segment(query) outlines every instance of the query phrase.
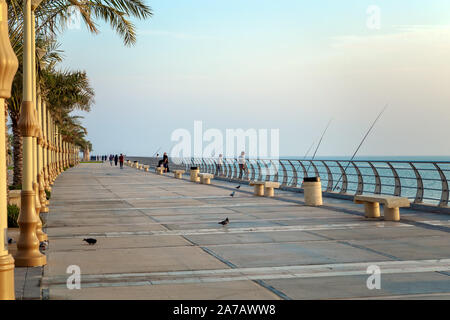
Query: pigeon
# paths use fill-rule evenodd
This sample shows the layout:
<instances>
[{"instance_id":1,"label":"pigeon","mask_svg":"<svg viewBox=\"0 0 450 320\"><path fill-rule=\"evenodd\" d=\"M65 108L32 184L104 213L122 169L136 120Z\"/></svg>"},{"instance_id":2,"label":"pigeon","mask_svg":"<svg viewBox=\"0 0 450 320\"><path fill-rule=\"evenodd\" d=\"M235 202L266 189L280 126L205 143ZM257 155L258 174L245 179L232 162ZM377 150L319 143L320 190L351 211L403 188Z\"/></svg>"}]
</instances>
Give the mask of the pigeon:
<instances>
[{"instance_id":1,"label":"pigeon","mask_svg":"<svg viewBox=\"0 0 450 320\"><path fill-rule=\"evenodd\" d=\"M236 188L236 189L240 189L241 186L239 184Z\"/></svg>"},{"instance_id":2,"label":"pigeon","mask_svg":"<svg viewBox=\"0 0 450 320\"><path fill-rule=\"evenodd\" d=\"M226 219L218 223L218 224L222 224L224 226L228 224L229 222L228 216Z\"/></svg>"},{"instance_id":3,"label":"pigeon","mask_svg":"<svg viewBox=\"0 0 450 320\"><path fill-rule=\"evenodd\" d=\"M235 193L235 191L234 191L229 195L232 197L234 197Z\"/></svg>"},{"instance_id":4,"label":"pigeon","mask_svg":"<svg viewBox=\"0 0 450 320\"><path fill-rule=\"evenodd\" d=\"M82 240L86 242L90 245L95 245L97 241L96 239L92 238L86 238Z\"/></svg>"}]
</instances>

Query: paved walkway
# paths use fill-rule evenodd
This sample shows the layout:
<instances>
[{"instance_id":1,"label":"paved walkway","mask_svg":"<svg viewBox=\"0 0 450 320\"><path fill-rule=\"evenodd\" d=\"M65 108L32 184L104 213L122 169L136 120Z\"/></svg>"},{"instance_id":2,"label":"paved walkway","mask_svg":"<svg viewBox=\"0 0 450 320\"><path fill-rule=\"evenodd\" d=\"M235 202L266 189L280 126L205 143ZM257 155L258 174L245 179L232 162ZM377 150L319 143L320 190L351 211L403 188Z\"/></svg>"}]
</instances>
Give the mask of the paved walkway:
<instances>
[{"instance_id":1,"label":"paved walkway","mask_svg":"<svg viewBox=\"0 0 450 320\"><path fill-rule=\"evenodd\" d=\"M129 168L110 167L109 164L82 164L63 173L54 184L46 229L50 242L47 252L48 265L44 269L42 285L44 296L53 299L312 299L383 298L396 299L437 298L450 299L450 216L402 210L402 222L371 221L363 218L363 208L348 201L324 198L325 206L318 208L304 206L301 194L277 191L275 199L254 197L251 188L243 185L238 191L232 183L214 180L209 186ZM66 285L69 265L78 265L81 270L81 290L69 290ZM366 283L369 276L366 271L369 265L377 265L381 270L381 289L368 290ZM90 236L98 240L96 245L90 246L81 240ZM223 228L217 222L228 217L231 223ZM236 196L229 196L234 189Z\"/></svg>"}]
</instances>

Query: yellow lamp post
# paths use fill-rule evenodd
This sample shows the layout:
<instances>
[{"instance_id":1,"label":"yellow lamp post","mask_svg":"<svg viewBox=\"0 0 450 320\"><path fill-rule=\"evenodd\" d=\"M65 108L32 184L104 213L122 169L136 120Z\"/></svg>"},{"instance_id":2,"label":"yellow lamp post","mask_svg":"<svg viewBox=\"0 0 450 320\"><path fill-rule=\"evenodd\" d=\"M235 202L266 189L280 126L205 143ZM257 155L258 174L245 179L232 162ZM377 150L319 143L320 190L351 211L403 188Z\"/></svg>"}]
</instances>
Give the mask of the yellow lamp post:
<instances>
[{"instance_id":1,"label":"yellow lamp post","mask_svg":"<svg viewBox=\"0 0 450 320\"><path fill-rule=\"evenodd\" d=\"M53 143L52 152L52 182L54 183L55 180L57 175L56 172L56 128L55 123L52 118L52 145Z\"/></svg>"},{"instance_id":2,"label":"yellow lamp post","mask_svg":"<svg viewBox=\"0 0 450 320\"><path fill-rule=\"evenodd\" d=\"M45 213L49 211L46 205L45 183L44 180L44 142L45 140L43 127L44 127L42 119L42 100L40 94L37 101L38 113L39 122L41 125L40 135L37 142L38 148L38 172L37 179L39 187L39 199L41 206L41 212Z\"/></svg>"},{"instance_id":3,"label":"yellow lamp post","mask_svg":"<svg viewBox=\"0 0 450 320\"><path fill-rule=\"evenodd\" d=\"M50 184L53 185L55 178L54 158L55 144L55 140L54 123L53 118L49 112L49 119L50 119L49 123L49 127L50 131L49 136L51 145L49 154L50 156Z\"/></svg>"},{"instance_id":4,"label":"yellow lamp post","mask_svg":"<svg viewBox=\"0 0 450 320\"><path fill-rule=\"evenodd\" d=\"M59 174L60 174L64 171L63 169L64 165L63 162L63 144L62 135L59 127Z\"/></svg>"},{"instance_id":5,"label":"yellow lamp post","mask_svg":"<svg viewBox=\"0 0 450 320\"><path fill-rule=\"evenodd\" d=\"M31 41L32 37L31 22L31 1L24 1L24 34L23 67L23 96L19 121L18 126L23 137L23 170L21 200L21 209L18 221L20 234L17 243L17 252L15 256L15 265L24 267L35 266L41 266L46 264L46 257L39 252L39 240L36 234L37 218L35 204L36 195L33 189L33 138L36 134L38 126L36 118L35 110L32 99L33 98L32 79L33 74L32 65L32 45Z\"/></svg>"},{"instance_id":6,"label":"yellow lamp post","mask_svg":"<svg viewBox=\"0 0 450 320\"><path fill-rule=\"evenodd\" d=\"M49 182L49 172L48 167L49 163L48 152L49 145L48 134L48 118L47 113L46 102L44 99L42 104L43 130L44 134L43 145L44 149L43 150L43 166L44 184L45 190L51 191L51 188Z\"/></svg>"},{"instance_id":7,"label":"yellow lamp post","mask_svg":"<svg viewBox=\"0 0 450 320\"><path fill-rule=\"evenodd\" d=\"M61 132L59 126L58 128L58 134L59 132L58 139L58 156L59 170L58 174L61 174L63 171L63 145Z\"/></svg>"},{"instance_id":8,"label":"yellow lamp post","mask_svg":"<svg viewBox=\"0 0 450 320\"><path fill-rule=\"evenodd\" d=\"M0 300L15 300L14 279L14 260L11 254L8 253L7 243L5 243L7 228L7 187L5 139L0 139ZM0 124L5 125L5 99L11 97L11 87L13 79L18 67L18 61L11 46L8 33L8 14L6 0L0 0L0 93ZM5 131L5 127L3 127L3 132Z\"/></svg>"},{"instance_id":9,"label":"yellow lamp post","mask_svg":"<svg viewBox=\"0 0 450 320\"><path fill-rule=\"evenodd\" d=\"M42 230L42 222L40 218L41 207L40 194L40 185L39 183L40 173L39 169L40 165L40 156L39 151L40 148L38 143L41 138L42 133L40 121L39 108L37 98L36 73L36 58L35 35L35 13L34 11L37 5L33 0L31 6L31 57L32 79L32 102L33 104L36 122L35 133L32 138L33 148L32 146L33 154L32 158L33 160L33 180L32 184L35 195L35 207L37 219L36 232L39 241L44 241L48 239L47 235Z\"/></svg>"},{"instance_id":10,"label":"yellow lamp post","mask_svg":"<svg viewBox=\"0 0 450 320\"><path fill-rule=\"evenodd\" d=\"M39 135L37 139L37 181L39 188L38 196L41 208L40 207L40 212L48 212L48 208L46 206L45 183L44 168L44 157L45 135L45 131L43 117L43 100L40 93L40 89L38 85L38 87L34 87L34 93L37 89L37 97L35 95L34 98L37 98L36 102L36 108L38 117L39 127ZM43 49L33 50L38 53L38 57L40 61L41 61L46 51ZM45 62L41 62L41 66L45 66ZM36 68L35 64L33 70L37 69ZM36 77L34 77L34 81L36 81ZM32 30L35 30L34 25ZM36 41L33 39L33 43ZM33 21L34 23L34 16Z\"/></svg>"},{"instance_id":11,"label":"yellow lamp post","mask_svg":"<svg viewBox=\"0 0 450 320\"><path fill-rule=\"evenodd\" d=\"M49 149L48 153L49 157L49 184L52 185L53 185L53 140L54 136L53 131L53 120L51 115L49 111L48 112L49 137Z\"/></svg>"}]
</instances>

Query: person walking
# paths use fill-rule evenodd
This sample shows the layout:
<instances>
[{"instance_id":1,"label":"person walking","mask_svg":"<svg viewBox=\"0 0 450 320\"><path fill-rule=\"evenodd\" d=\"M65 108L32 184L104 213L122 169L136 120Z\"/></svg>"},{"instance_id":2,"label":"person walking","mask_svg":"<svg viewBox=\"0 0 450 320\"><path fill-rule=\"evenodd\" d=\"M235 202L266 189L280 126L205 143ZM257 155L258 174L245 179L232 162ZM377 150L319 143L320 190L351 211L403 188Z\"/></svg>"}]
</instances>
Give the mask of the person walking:
<instances>
[{"instance_id":1,"label":"person walking","mask_svg":"<svg viewBox=\"0 0 450 320\"><path fill-rule=\"evenodd\" d=\"M123 169L124 159L124 158L123 154L120 154L119 159L120 165L120 169Z\"/></svg>"},{"instance_id":2,"label":"person walking","mask_svg":"<svg viewBox=\"0 0 450 320\"><path fill-rule=\"evenodd\" d=\"M112 154L110 154L109 159L111 167L113 164L113 160L114 158Z\"/></svg>"},{"instance_id":3,"label":"person walking","mask_svg":"<svg viewBox=\"0 0 450 320\"><path fill-rule=\"evenodd\" d=\"M216 175L221 175L221 173L223 162L223 155L221 154L220 153L218 158L216 168L217 166L217 171Z\"/></svg>"},{"instance_id":4,"label":"person walking","mask_svg":"<svg viewBox=\"0 0 450 320\"><path fill-rule=\"evenodd\" d=\"M238 161L239 165L239 171L240 169L239 177L240 181L243 177L243 175L247 170L246 162L245 157L245 153L246 152L242 151L240 156L239 157Z\"/></svg>"},{"instance_id":5,"label":"person walking","mask_svg":"<svg viewBox=\"0 0 450 320\"><path fill-rule=\"evenodd\" d=\"M117 166L118 162L118 155L116 154L114 158L115 166Z\"/></svg>"}]
</instances>

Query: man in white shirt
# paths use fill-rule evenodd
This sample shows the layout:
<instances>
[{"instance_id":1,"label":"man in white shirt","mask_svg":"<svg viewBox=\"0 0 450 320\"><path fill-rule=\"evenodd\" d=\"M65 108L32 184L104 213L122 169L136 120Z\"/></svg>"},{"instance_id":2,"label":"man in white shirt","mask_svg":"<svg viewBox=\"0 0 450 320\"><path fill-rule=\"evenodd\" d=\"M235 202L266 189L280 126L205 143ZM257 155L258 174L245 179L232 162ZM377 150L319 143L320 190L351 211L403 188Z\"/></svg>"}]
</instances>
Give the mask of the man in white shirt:
<instances>
[{"instance_id":1,"label":"man in white shirt","mask_svg":"<svg viewBox=\"0 0 450 320\"><path fill-rule=\"evenodd\" d=\"M240 173L239 174L239 179L242 179L243 175L243 173L247 171L247 169L245 157L245 153L243 150L240 155L238 160Z\"/></svg>"}]
</instances>

